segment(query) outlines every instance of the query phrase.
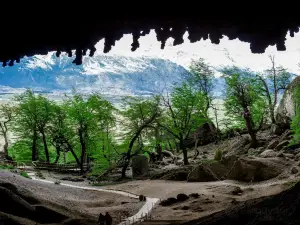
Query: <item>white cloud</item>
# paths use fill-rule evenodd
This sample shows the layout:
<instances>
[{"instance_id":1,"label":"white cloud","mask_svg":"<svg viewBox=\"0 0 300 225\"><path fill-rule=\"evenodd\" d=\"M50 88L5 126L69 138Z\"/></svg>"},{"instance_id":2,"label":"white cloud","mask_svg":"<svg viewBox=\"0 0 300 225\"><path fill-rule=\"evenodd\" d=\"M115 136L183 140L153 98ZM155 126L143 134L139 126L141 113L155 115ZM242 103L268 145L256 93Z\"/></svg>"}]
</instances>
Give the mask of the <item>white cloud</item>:
<instances>
[{"instance_id":1,"label":"white cloud","mask_svg":"<svg viewBox=\"0 0 300 225\"><path fill-rule=\"evenodd\" d=\"M187 39L188 33L183 36L185 41L182 45L174 46L170 45L173 41L172 38L168 39L166 46L164 50L160 50L160 44L156 39L156 35L154 31L151 31L150 35L140 38L140 47L135 52L131 52L132 35L126 35L119 41L116 44L108 54L109 55L122 55L135 57L142 56L150 56L168 59L186 67L187 67L192 59L201 57L207 60L212 66L227 65L233 64L232 62L226 55L227 51L232 59L233 58L237 65L242 66L249 67L255 70L264 70L270 66L270 61L268 57L269 54L275 55L276 63L288 68L292 72L298 74L300 71L297 65L300 61L300 33L296 34L294 38L287 35L286 45L287 49L286 51L277 51L276 46L269 46L264 54L252 54L250 48L250 44L236 40L230 40L225 36L219 45L212 44L209 40L192 43ZM97 50L96 54L102 54L103 48L104 40L100 40L96 46Z\"/></svg>"}]
</instances>

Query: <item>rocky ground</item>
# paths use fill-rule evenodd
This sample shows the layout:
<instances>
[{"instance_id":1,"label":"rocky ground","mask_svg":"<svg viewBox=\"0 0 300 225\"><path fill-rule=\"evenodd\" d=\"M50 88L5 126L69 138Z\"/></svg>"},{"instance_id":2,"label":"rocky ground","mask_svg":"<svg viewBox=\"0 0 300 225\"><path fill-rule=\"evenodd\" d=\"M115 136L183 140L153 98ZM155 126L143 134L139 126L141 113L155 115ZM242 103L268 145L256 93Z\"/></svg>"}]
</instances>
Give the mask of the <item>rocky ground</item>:
<instances>
[{"instance_id":1,"label":"rocky ground","mask_svg":"<svg viewBox=\"0 0 300 225\"><path fill-rule=\"evenodd\" d=\"M292 133L288 130L281 130L277 127L272 127L258 133L259 146L254 149L250 147L250 137L246 134L237 136L215 143L211 143L198 148L200 155L194 159L194 149L189 150L189 157L190 165L184 167L181 152L175 157L166 157L161 161L148 165L150 173L141 177L134 177L122 183L113 181L120 175L120 169L115 170L107 176L96 180L97 185L105 185L105 188L126 191L138 195L160 198L160 202L151 213L152 219L161 220L179 220L183 222L193 220L200 224L206 224L197 219L225 210L239 207L252 199L258 199L278 194L292 187L300 178L299 168L300 148L287 147ZM85 220L84 224L94 224L99 213L109 211L113 217L131 216L141 207L141 203L136 200L108 193L100 193L48 184L43 184L2 171L0 175L0 182L6 182L33 193L35 198L45 206L64 215L63 219L58 216L60 224L74 224L79 221ZM90 186L93 181L80 176L61 174L45 171L41 171L36 174L47 180L75 184L79 186ZM222 150L222 159L214 160L215 152ZM2 209L2 219L7 216ZM128 169L128 176L132 175L132 170ZM46 221L55 223L59 221ZM71 217L73 222L68 222Z\"/></svg>"},{"instance_id":2,"label":"rocky ground","mask_svg":"<svg viewBox=\"0 0 300 225\"><path fill-rule=\"evenodd\" d=\"M117 194L78 189L64 186L39 182L2 170L0 173L0 220L0 224L36 224L36 222L44 224L96 224L99 214L109 212L113 218L126 218L133 215L139 210L143 203L136 199L123 196ZM26 223L20 222L20 217L25 217ZM43 216L39 216L41 209L42 211ZM10 220L11 223L2 222ZM27 209L31 213L25 213ZM114 224L118 224L116 219Z\"/></svg>"}]
</instances>

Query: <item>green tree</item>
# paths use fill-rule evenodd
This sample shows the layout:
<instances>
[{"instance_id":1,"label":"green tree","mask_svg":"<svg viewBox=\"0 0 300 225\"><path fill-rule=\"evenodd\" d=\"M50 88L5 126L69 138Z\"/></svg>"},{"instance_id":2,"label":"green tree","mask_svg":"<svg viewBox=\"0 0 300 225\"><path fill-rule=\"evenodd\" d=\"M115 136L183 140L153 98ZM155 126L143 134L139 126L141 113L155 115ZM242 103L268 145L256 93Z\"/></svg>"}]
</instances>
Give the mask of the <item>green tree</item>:
<instances>
[{"instance_id":1,"label":"green tree","mask_svg":"<svg viewBox=\"0 0 300 225\"><path fill-rule=\"evenodd\" d=\"M16 110L16 118L13 124L13 130L19 140L24 140L29 139L31 144L32 161L36 161L38 158L38 138L39 140L38 131L38 111L36 99L32 90L26 90L25 92L19 95L15 96L14 100L18 103Z\"/></svg>"},{"instance_id":2,"label":"green tree","mask_svg":"<svg viewBox=\"0 0 300 225\"><path fill-rule=\"evenodd\" d=\"M226 83L226 97L224 105L226 111L226 115L239 122L243 119L247 128L247 129L252 141L251 146L254 147L258 145L256 134L263 124L266 106L265 101L261 88L261 83L259 79L249 70L245 70L235 67L222 68L224 69L222 71L224 75Z\"/></svg>"},{"instance_id":3,"label":"green tree","mask_svg":"<svg viewBox=\"0 0 300 225\"><path fill-rule=\"evenodd\" d=\"M171 134L179 143L179 147L183 152L184 160L184 164L187 165L188 163L187 150L184 144L184 140L188 138L191 132L195 131L195 129L204 123L209 121L206 115L206 107L207 107L205 94L191 86L189 83L183 83L182 85L177 87L172 91L171 96L162 96L164 112L164 115L159 123L159 125Z\"/></svg>"},{"instance_id":4,"label":"green tree","mask_svg":"<svg viewBox=\"0 0 300 225\"><path fill-rule=\"evenodd\" d=\"M214 87L213 82L215 75L214 71L209 64L208 64L204 61L205 60L201 58L197 60L192 60L190 66L189 65L190 75L188 81L189 79L190 84L194 86L199 89L200 92L202 92L205 98L204 99L206 103L204 110L205 115L208 117L208 110L211 106L213 98L213 91Z\"/></svg>"},{"instance_id":5,"label":"green tree","mask_svg":"<svg viewBox=\"0 0 300 225\"><path fill-rule=\"evenodd\" d=\"M257 76L261 81L263 85L262 84L262 89L267 99L269 111L272 123L276 123L275 116L275 108L277 104L278 100L278 95L281 91L285 90L290 82L291 78L291 74L284 68L281 66L276 66L275 60L274 56L269 55L269 56L271 63L271 68L265 71L265 73L261 74L257 74Z\"/></svg>"},{"instance_id":6,"label":"green tree","mask_svg":"<svg viewBox=\"0 0 300 225\"><path fill-rule=\"evenodd\" d=\"M160 106L160 97L154 97L149 99L140 97L126 97L123 102L124 106L124 110L121 111L121 114L124 118L123 125L127 132L127 137L124 141L128 147L126 153L123 154L122 162L122 178L125 178L126 174L126 170L128 166L133 155L135 155L141 152L141 146L138 146L136 152L132 153L134 146L137 146L137 140L141 137L143 132L148 128L152 129L154 124L156 123L161 113Z\"/></svg>"},{"instance_id":7,"label":"green tree","mask_svg":"<svg viewBox=\"0 0 300 225\"><path fill-rule=\"evenodd\" d=\"M0 132L4 139L4 143L3 148L5 158L9 160L12 160L8 153L8 136L9 126L15 114L15 107L7 104L3 104L0 108L0 119L1 117L0 124Z\"/></svg>"}]
</instances>

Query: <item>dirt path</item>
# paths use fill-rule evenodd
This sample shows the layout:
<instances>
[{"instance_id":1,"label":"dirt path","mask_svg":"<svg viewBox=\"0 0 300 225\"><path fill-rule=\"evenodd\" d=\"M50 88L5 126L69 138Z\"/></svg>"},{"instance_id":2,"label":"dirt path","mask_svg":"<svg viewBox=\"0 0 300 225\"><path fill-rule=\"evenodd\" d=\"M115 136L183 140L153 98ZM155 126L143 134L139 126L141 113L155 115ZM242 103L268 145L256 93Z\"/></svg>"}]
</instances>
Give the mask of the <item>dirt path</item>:
<instances>
[{"instance_id":1,"label":"dirt path","mask_svg":"<svg viewBox=\"0 0 300 225\"><path fill-rule=\"evenodd\" d=\"M128 225L140 220L148 214L149 214L159 200L158 198L153 198L147 197L145 203L136 214L130 217L129 217L119 224L120 225ZM61 186L65 186L80 189L98 191L103 192L112 193L125 196L128 197L138 199L140 195L130 194L132 193L117 190L113 190L100 188L94 187L80 186L69 184L64 183L60 183ZM35 174L36 173L32 172L27 174L33 179L34 180L35 180L46 183L54 184L54 182L52 181L41 179L36 178Z\"/></svg>"}]
</instances>

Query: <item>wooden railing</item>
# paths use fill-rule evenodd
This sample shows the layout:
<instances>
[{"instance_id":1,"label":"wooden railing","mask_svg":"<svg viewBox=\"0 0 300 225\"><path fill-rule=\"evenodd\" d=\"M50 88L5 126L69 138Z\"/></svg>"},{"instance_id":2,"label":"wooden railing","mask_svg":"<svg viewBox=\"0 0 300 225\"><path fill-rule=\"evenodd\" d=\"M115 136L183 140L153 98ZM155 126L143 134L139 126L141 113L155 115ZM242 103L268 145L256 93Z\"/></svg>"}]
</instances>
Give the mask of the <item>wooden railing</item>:
<instances>
[{"instance_id":1,"label":"wooden railing","mask_svg":"<svg viewBox=\"0 0 300 225\"><path fill-rule=\"evenodd\" d=\"M36 161L17 161L1 160L0 163L1 164L11 165L17 168L22 169L29 169L48 170L60 172L80 172L81 170L80 166L78 164L74 163L60 164L51 163ZM99 164L92 163L88 164L84 164L83 166L83 170L85 171L89 171L95 166L102 166L102 164Z\"/></svg>"}]
</instances>

